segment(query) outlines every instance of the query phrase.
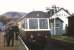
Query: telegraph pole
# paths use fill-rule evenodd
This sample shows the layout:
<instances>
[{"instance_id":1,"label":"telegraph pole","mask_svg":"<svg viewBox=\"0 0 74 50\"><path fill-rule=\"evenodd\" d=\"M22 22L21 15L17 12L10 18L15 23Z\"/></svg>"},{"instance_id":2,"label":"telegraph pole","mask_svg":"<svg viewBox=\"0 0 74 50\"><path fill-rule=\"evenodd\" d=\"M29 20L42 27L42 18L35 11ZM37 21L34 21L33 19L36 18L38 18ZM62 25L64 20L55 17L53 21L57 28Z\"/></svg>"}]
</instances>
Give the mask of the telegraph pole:
<instances>
[{"instance_id":1,"label":"telegraph pole","mask_svg":"<svg viewBox=\"0 0 74 50\"><path fill-rule=\"evenodd\" d=\"M54 19L54 36L56 33L56 17L54 17L53 21ZM56 12L56 8L55 4L52 8L54 9L54 15Z\"/></svg>"}]
</instances>

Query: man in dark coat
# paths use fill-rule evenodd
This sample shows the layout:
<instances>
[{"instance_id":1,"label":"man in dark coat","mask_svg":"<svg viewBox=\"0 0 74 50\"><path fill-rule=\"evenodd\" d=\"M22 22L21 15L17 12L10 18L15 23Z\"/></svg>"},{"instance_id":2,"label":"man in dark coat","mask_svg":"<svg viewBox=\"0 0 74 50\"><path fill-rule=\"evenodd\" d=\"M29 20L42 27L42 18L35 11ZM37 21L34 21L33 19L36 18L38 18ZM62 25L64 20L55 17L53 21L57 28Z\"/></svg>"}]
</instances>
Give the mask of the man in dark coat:
<instances>
[{"instance_id":1,"label":"man in dark coat","mask_svg":"<svg viewBox=\"0 0 74 50\"><path fill-rule=\"evenodd\" d=\"M16 40L18 40L18 36L20 32L19 33L19 29L17 25L16 25L14 26L13 26L15 34L16 38L15 36Z\"/></svg>"},{"instance_id":2,"label":"man in dark coat","mask_svg":"<svg viewBox=\"0 0 74 50\"><path fill-rule=\"evenodd\" d=\"M10 42L12 47L14 44L14 32L13 27L9 27L6 31L5 38L6 38L7 46L10 46Z\"/></svg>"}]
</instances>

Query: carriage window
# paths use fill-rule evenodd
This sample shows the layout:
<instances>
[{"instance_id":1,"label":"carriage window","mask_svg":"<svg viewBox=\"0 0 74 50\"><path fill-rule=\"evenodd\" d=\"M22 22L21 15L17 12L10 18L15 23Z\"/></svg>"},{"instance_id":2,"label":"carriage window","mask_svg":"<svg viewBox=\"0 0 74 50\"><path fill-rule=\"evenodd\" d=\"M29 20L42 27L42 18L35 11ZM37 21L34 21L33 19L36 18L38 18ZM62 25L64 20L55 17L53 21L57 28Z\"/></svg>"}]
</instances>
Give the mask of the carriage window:
<instances>
[{"instance_id":1,"label":"carriage window","mask_svg":"<svg viewBox=\"0 0 74 50\"><path fill-rule=\"evenodd\" d=\"M38 20L36 19L29 19L29 28L32 29L38 29Z\"/></svg>"},{"instance_id":2,"label":"carriage window","mask_svg":"<svg viewBox=\"0 0 74 50\"><path fill-rule=\"evenodd\" d=\"M40 29L48 29L48 23L47 19L41 19L39 20L40 24L39 22L40 26Z\"/></svg>"}]
</instances>

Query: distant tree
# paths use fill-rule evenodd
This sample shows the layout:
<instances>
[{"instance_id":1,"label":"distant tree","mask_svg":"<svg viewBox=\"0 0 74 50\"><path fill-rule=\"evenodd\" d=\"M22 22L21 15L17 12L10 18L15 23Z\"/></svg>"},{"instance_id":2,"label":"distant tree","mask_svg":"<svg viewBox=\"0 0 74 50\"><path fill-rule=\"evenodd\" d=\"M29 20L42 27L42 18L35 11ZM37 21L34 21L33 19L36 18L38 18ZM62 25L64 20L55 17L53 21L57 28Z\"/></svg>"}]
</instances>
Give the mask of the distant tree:
<instances>
[{"instance_id":1,"label":"distant tree","mask_svg":"<svg viewBox=\"0 0 74 50\"><path fill-rule=\"evenodd\" d=\"M4 23L5 24L10 21L10 18L6 16L0 16L0 21Z\"/></svg>"}]
</instances>

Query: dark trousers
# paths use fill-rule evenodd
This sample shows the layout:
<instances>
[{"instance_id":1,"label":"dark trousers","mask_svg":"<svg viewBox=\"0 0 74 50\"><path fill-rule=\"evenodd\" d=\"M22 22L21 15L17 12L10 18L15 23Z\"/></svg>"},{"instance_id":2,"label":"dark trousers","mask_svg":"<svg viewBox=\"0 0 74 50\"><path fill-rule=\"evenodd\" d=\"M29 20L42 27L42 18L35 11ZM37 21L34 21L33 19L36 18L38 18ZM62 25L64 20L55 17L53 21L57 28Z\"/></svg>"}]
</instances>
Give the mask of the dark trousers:
<instances>
[{"instance_id":1,"label":"dark trousers","mask_svg":"<svg viewBox=\"0 0 74 50\"><path fill-rule=\"evenodd\" d=\"M14 38L10 38L6 39L7 43L7 46L14 46Z\"/></svg>"},{"instance_id":2,"label":"dark trousers","mask_svg":"<svg viewBox=\"0 0 74 50\"><path fill-rule=\"evenodd\" d=\"M16 33L15 36L16 36L16 40L18 40L18 33Z\"/></svg>"}]
</instances>

